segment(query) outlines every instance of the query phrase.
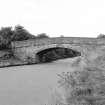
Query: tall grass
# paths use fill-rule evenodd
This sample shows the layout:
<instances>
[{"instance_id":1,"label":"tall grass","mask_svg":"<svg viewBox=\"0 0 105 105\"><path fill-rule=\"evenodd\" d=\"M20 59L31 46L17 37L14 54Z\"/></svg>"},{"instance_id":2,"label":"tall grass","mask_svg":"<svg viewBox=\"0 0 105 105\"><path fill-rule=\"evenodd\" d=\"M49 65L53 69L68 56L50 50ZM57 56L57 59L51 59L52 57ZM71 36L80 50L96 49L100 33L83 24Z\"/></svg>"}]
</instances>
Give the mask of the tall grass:
<instances>
[{"instance_id":1,"label":"tall grass","mask_svg":"<svg viewBox=\"0 0 105 105\"><path fill-rule=\"evenodd\" d=\"M83 71L77 71L70 73L71 72L59 74L57 75L61 78L59 82L60 86L63 87L66 92L65 97L66 104L75 105L104 105L105 103L105 74L104 76L103 71L99 71L89 68L85 68L85 70ZM90 71L91 70L93 71Z\"/></svg>"},{"instance_id":2,"label":"tall grass","mask_svg":"<svg viewBox=\"0 0 105 105\"><path fill-rule=\"evenodd\" d=\"M73 71L74 72L64 72L60 74L57 75L60 77L60 78L58 82L59 84L59 89L62 88L63 88L63 90L61 94L57 96L56 97L56 101L55 103L63 105L105 105L105 70L101 69L100 66L100 65L95 64L95 62L88 61L87 64L87 66L84 66L82 70L81 69ZM62 98L58 98L58 96L60 97Z\"/></svg>"}]
</instances>

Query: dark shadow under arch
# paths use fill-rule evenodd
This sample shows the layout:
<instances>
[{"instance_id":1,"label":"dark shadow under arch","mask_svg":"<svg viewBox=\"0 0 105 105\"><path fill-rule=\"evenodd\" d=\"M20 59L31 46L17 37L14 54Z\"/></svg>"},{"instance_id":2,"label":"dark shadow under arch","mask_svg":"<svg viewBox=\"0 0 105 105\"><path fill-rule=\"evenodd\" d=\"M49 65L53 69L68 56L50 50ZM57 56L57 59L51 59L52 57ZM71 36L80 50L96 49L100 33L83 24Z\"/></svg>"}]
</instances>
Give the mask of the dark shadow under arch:
<instances>
[{"instance_id":1,"label":"dark shadow under arch","mask_svg":"<svg viewBox=\"0 0 105 105\"><path fill-rule=\"evenodd\" d=\"M41 51L36 54L36 55L38 59L39 63L50 62L54 61L55 60L67 58L71 58L74 57L81 56L81 52L80 52L67 48L57 47L53 47L55 48L49 48Z\"/></svg>"}]
</instances>

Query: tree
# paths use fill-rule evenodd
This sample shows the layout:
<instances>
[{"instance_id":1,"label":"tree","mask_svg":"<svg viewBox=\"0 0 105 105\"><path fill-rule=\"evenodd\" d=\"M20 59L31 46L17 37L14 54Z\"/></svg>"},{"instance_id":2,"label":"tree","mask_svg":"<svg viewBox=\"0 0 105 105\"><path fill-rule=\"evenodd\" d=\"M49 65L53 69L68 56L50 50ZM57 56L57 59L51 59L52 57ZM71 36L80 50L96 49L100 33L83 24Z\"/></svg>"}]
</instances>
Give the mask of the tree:
<instances>
[{"instance_id":1,"label":"tree","mask_svg":"<svg viewBox=\"0 0 105 105\"><path fill-rule=\"evenodd\" d=\"M31 39L35 38L35 36L30 33L25 29L24 28L23 26L17 25L16 27L15 25L14 34L12 40L15 41L19 41Z\"/></svg>"},{"instance_id":2,"label":"tree","mask_svg":"<svg viewBox=\"0 0 105 105\"><path fill-rule=\"evenodd\" d=\"M46 33L40 33L42 34L38 34L37 37L38 38L40 39L45 38L49 38L48 34L47 36Z\"/></svg>"},{"instance_id":3,"label":"tree","mask_svg":"<svg viewBox=\"0 0 105 105\"><path fill-rule=\"evenodd\" d=\"M12 27L2 27L0 31L0 48L2 49L11 47L10 46L10 42L11 44L12 37L14 33L14 30L13 32Z\"/></svg>"},{"instance_id":4,"label":"tree","mask_svg":"<svg viewBox=\"0 0 105 105\"><path fill-rule=\"evenodd\" d=\"M60 37L64 37L64 35L60 35Z\"/></svg>"},{"instance_id":5,"label":"tree","mask_svg":"<svg viewBox=\"0 0 105 105\"><path fill-rule=\"evenodd\" d=\"M101 38L105 38L105 34L100 34L96 37L100 39Z\"/></svg>"},{"instance_id":6,"label":"tree","mask_svg":"<svg viewBox=\"0 0 105 105\"><path fill-rule=\"evenodd\" d=\"M23 26L18 25L16 26L15 27L13 31L12 27L2 27L0 31L0 49L6 49L11 47L11 42L14 41L19 41L31 39L36 38L35 36L30 33L25 29L24 28Z\"/></svg>"}]
</instances>

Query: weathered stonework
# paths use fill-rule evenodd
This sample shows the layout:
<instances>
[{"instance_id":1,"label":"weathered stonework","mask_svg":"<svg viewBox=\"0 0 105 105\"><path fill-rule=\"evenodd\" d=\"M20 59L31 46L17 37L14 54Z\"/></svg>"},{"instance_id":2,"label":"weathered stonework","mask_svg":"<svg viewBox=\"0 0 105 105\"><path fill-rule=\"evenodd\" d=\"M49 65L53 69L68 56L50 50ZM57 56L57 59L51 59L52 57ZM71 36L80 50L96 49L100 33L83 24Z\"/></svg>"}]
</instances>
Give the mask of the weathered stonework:
<instances>
[{"instance_id":1,"label":"weathered stonework","mask_svg":"<svg viewBox=\"0 0 105 105\"><path fill-rule=\"evenodd\" d=\"M105 50L105 39L103 38L98 39L96 38L91 38L75 37L58 37L54 38L50 38L38 39L34 39L22 41L16 41L11 43L12 51L5 50L1 50L0 53L0 67L13 66L17 65L34 64L39 62L39 58L38 53L40 53L42 51L52 48L58 48L56 47L63 48L68 48L81 53L81 58L83 58L87 63L92 61L90 60L92 60L98 64L98 65L102 65L102 68L105 68ZM2 60L3 56L8 55L9 51L11 55L11 52L14 53L15 60L13 57L9 59L5 60Z\"/></svg>"},{"instance_id":2,"label":"weathered stonework","mask_svg":"<svg viewBox=\"0 0 105 105\"><path fill-rule=\"evenodd\" d=\"M20 41L12 42L12 46L14 54L17 58L24 62L27 62L31 57L31 62L33 63L37 63L38 61L37 53L46 49L59 47L64 48L69 48L74 50L77 51L81 52L81 56L87 56L85 55L92 51L97 51L95 50L101 48L99 47L105 48L105 39L89 38L72 37L57 37L55 38L51 38L37 39L37 40L35 39L23 41Z\"/></svg>"}]
</instances>

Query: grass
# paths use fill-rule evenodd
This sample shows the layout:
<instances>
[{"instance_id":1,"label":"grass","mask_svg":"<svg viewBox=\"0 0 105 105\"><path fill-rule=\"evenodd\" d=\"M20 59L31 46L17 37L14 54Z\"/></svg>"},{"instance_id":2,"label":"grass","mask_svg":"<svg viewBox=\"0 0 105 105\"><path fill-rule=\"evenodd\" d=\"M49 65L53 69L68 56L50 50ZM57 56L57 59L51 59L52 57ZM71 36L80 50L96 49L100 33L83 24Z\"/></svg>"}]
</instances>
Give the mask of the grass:
<instances>
[{"instance_id":1,"label":"grass","mask_svg":"<svg viewBox=\"0 0 105 105\"><path fill-rule=\"evenodd\" d=\"M60 79L58 82L60 87L64 88L66 94L65 96L65 100L67 104L68 102L68 105L105 105L105 71L100 69L96 67L88 67L84 68L84 70L78 70L71 72L66 72L68 73L63 72L63 73L57 75L61 78ZM64 102L62 105L65 104ZM61 101L63 100L58 100ZM59 101L58 103L60 103Z\"/></svg>"}]
</instances>

